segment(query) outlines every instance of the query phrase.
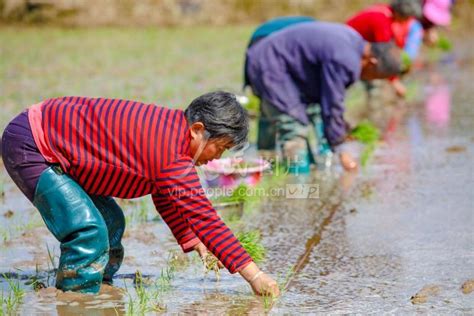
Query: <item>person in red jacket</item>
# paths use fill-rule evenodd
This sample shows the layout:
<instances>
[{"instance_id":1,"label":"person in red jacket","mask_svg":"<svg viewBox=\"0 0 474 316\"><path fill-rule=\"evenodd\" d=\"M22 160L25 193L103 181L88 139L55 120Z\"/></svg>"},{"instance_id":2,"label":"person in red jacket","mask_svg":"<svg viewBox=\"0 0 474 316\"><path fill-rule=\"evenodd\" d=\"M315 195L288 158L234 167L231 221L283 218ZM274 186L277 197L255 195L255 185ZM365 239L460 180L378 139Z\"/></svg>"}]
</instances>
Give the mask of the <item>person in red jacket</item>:
<instances>
[{"instance_id":1,"label":"person in red jacket","mask_svg":"<svg viewBox=\"0 0 474 316\"><path fill-rule=\"evenodd\" d=\"M184 252L195 250L204 258L210 250L231 273L239 272L250 284L256 293L278 295L278 286L272 278L261 272L230 230L219 217L202 189L195 167L217 158L227 149L243 146L247 141L248 127L248 116L233 94L217 91L195 98L185 111L127 100L79 97L65 97L50 99L32 106L12 120L3 132L2 143L4 164L10 176L24 194L38 209L47 227L61 244L61 254L56 283L59 290L98 293L102 282L111 282L123 259L123 249L121 241L125 226L124 214L112 197L129 198L151 195L157 210L171 230Z\"/></svg>"},{"instance_id":2,"label":"person in red jacket","mask_svg":"<svg viewBox=\"0 0 474 316\"><path fill-rule=\"evenodd\" d=\"M377 4L369 7L357 13L347 20L346 24L353 28L366 40L370 42L385 42L394 41L397 46L403 49L406 47L407 40L410 38L410 32L413 23L418 23L415 17L420 17L422 13L421 2L418 0L392 0L391 4ZM406 89L399 79L393 76L390 80L397 94L402 97L406 95ZM421 43L422 34L420 29L420 33L414 37L420 37L419 42ZM412 59L416 53L409 53ZM418 48L410 48L410 50L418 50Z\"/></svg>"}]
</instances>

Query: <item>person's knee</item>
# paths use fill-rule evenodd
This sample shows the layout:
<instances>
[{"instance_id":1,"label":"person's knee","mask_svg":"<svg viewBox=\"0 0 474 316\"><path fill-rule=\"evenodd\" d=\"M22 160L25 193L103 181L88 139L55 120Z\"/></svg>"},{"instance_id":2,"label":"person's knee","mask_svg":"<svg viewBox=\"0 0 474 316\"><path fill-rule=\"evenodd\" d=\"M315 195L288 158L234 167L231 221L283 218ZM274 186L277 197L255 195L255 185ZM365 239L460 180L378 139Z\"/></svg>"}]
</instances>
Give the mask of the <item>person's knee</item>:
<instances>
[{"instance_id":1,"label":"person's knee","mask_svg":"<svg viewBox=\"0 0 474 316\"><path fill-rule=\"evenodd\" d=\"M110 251L109 250L109 240L107 226L102 223L97 223L99 224L92 225L90 228L90 244L92 247L91 251L95 252L97 256L101 255L102 253Z\"/></svg>"}]
</instances>

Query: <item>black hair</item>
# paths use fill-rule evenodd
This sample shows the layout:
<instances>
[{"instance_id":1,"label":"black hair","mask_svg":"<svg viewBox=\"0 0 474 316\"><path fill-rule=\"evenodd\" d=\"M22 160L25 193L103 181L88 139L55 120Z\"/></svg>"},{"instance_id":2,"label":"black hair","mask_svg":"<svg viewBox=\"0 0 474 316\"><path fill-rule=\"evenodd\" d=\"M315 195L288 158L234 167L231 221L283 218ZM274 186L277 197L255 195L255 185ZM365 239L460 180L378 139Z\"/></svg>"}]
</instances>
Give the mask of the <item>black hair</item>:
<instances>
[{"instance_id":1,"label":"black hair","mask_svg":"<svg viewBox=\"0 0 474 316\"><path fill-rule=\"evenodd\" d=\"M398 13L401 17L407 18L412 16L417 18L421 18L422 16L422 5L421 0L392 0L390 5L394 12Z\"/></svg>"},{"instance_id":2,"label":"black hair","mask_svg":"<svg viewBox=\"0 0 474 316\"><path fill-rule=\"evenodd\" d=\"M223 91L215 91L200 96L192 101L185 111L185 115L189 124L200 122L204 124L205 129L209 134L209 139L218 138L229 138L232 142L235 149L241 149L247 143L249 127L249 120L247 111L241 105L234 94Z\"/></svg>"},{"instance_id":3,"label":"black hair","mask_svg":"<svg viewBox=\"0 0 474 316\"><path fill-rule=\"evenodd\" d=\"M371 43L371 55L377 59L377 71L382 74L386 76L399 75L402 71L401 59L400 54L400 49L397 48L393 42L381 42L377 43Z\"/></svg>"}]
</instances>

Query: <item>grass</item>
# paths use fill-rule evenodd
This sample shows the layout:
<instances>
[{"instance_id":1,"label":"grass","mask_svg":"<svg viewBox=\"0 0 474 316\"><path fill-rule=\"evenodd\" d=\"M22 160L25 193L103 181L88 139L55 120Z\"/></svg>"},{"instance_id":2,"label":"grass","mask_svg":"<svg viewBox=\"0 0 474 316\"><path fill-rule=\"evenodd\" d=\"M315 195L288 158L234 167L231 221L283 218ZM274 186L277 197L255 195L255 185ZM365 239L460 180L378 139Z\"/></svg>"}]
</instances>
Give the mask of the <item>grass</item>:
<instances>
[{"instance_id":1,"label":"grass","mask_svg":"<svg viewBox=\"0 0 474 316\"><path fill-rule=\"evenodd\" d=\"M0 128L4 128L7 122L27 106L50 97L69 95L97 96L123 98L161 104L176 108L185 108L195 97L211 90L226 89L241 94L243 58L248 38L252 30L252 26L190 27L164 28L132 28L110 27L92 29L45 27L23 27L3 26L0 30L0 42L9 44L2 46L0 64L0 101L3 110L0 116Z\"/></svg>"}]
</instances>

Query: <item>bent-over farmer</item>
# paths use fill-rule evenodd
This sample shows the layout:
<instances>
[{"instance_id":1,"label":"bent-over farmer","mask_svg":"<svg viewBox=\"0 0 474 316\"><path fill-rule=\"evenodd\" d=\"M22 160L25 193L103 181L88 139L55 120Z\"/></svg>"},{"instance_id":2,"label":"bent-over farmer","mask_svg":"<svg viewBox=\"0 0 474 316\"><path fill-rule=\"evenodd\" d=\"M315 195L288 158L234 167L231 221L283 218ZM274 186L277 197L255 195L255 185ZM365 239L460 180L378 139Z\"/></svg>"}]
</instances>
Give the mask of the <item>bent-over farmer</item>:
<instances>
[{"instance_id":1,"label":"bent-over farmer","mask_svg":"<svg viewBox=\"0 0 474 316\"><path fill-rule=\"evenodd\" d=\"M24 194L38 209L47 227L62 245L56 286L65 291L97 293L102 282L110 282L120 266L124 255L121 241L125 226L124 214L112 197L133 198L150 194L157 209L185 253L195 249L204 258L210 250L231 273L239 272L258 294L278 295L278 287L275 281L258 268L233 234L216 213L201 187L195 166L220 157L226 149L242 146L247 141L248 127L247 113L240 105L233 94L222 92L212 92L196 98L185 111L133 101L101 98L65 97L50 99L30 107L11 121L4 131L2 140L4 164L10 176Z\"/></svg>"},{"instance_id":2,"label":"bent-over farmer","mask_svg":"<svg viewBox=\"0 0 474 316\"><path fill-rule=\"evenodd\" d=\"M347 169L355 169L358 165L342 146L349 132L348 125L344 119L344 101L346 89L359 79L369 80L388 77L399 74L401 69L399 49L390 43L368 43L355 31L346 25L322 22L307 22L290 26L263 39L248 49L246 56L247 60L246 72L253 91L261 99L260 112L261 116L275 123L265 130L259 129L259 149L275 149L275 144L279 145L284 157L290 160L300 160L312 155L308 140L308 130L314 118L312 107L316 104L320 104L325 136L332 150L338 152L343 166Z\"/></svg>"}]
</instances>

